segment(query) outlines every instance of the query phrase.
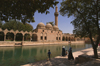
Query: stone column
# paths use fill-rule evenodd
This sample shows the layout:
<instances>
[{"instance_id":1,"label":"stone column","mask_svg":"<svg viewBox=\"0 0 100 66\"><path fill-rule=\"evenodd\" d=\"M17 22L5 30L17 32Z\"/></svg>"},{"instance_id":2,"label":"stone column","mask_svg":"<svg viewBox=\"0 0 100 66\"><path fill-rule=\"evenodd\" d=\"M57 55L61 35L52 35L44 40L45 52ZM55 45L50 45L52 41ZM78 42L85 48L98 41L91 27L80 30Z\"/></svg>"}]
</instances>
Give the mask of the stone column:
<instances>
[{"instance_id":1,"label":"stone column","mask_svg":"<svg viewBox=\"0 0 100 66\"><path fill-rule=\"evenodd\" d=\"M6 35L4 35L4 41L6 41Z\"/></svg>"},{"instance_id":2,"label":"stone column","mask_svg":"<svg viewBox=\"0 0 100 66\"><path fill-rule=\"evenodd\" d=\"M22 40L23 42L24 40L24 35Z\"/></svg>"}]
</instances>

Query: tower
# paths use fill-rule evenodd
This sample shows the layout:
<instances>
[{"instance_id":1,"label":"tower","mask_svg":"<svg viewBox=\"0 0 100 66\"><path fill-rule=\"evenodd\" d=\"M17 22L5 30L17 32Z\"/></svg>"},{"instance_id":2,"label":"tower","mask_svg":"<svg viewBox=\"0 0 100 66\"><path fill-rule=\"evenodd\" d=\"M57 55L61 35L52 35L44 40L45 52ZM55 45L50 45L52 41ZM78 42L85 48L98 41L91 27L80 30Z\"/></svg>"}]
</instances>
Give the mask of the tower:
<instances>
[{"instance_id":1,"label":"tower","mask_svg":"<svg viewBox=\"0 0 100 66\"><path fill-rule=\"evenodd\" d=\"M58 17L59 13L58 15L58 9L57 4L55 10L54 16L55 14L55 25L58 26Z\"/></svg>"}]
</instances>

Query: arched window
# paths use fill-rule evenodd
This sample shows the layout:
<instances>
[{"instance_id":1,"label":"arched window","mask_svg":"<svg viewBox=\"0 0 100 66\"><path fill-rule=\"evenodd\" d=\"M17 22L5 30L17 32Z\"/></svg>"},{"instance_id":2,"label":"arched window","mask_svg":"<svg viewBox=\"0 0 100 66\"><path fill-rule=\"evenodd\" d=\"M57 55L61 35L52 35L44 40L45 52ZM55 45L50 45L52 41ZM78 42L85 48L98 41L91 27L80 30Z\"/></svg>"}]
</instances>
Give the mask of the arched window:
<instances>
[{"instance_id":1,"label":"arched window","mask_svg":"<svg viewBox=\"0 0 100 66\"><path fill-rule=\"evenodd\" d=\"M56 40L58 40L58 37L56 37Z\"/></svg>"},{"instance_id":2,"label":"arched window","mask_svg":"<svg viewBox=\"0 0 100 66\"><path fill-rule=\"evenodd\" d=\"M43 31L44 33L44 30Z\"/></svg>"},{"instance_id":3,"label":"arched window","mask_svg":"<svg viewBox=\"0 0 100 66\"><path fill-rule=\"evenodd\" d=\"M41 36L41 40L43 40L43 36Z\"/></svg>"},{"instance_id":4,"label":"arched window","mask_svg":"<svg viewBox=\"0 0 100 66\"><path fill-rule=\"evenodd\" d=\"M47 37L45 35L45 40L47 40Z\"/></svg>"}]
</instances>

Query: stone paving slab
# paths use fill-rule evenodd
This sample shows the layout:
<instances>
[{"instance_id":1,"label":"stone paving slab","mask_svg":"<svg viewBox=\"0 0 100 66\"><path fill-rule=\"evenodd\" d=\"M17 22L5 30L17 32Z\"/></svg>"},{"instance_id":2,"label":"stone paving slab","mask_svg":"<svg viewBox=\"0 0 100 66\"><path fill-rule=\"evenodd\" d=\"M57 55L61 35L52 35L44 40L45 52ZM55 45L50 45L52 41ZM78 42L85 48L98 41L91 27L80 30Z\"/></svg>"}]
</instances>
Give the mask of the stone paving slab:
<instances>
[{"instance_id":1,"label":"stone paving slab","mask_svg":"<svg viewBox=\"0 0 100 66\"><path fill-rule=\"evenodd\" d=\"M20 65L22 66L95 66L96 63L96 66L100 66L100 59L96 59L92 61L87 62L82 64L75 64L77 65L74 64L74 60L68 60L68 56L63 56L65 57L61 56L55 56L57 57L53 58L49 61L46 60L34 63L27 64L25 65ZM73 53L74 58L77 57L79 56L77 55L84 55L82 54L87 55L93 55L93 49L91 48L87 48L89 49L86 49L74 52ZM99 50L97 50L99 54L98 54L100 57L100 48L97 49Z\"/></svg>"}]
</instances>

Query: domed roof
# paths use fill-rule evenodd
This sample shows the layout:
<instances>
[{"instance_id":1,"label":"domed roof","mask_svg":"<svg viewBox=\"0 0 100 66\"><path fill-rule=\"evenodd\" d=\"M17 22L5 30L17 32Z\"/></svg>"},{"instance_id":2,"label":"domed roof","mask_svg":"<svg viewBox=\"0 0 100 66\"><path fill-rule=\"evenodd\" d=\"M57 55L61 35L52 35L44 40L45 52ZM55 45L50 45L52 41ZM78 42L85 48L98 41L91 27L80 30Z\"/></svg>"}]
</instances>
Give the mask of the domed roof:
<instances>
[{"instance_id":1,"label":"domed roof","mask_svg":"<svg viewBox=\"0 0 100 66\"><path fill-rule=\"evenodd\" d=\"M54 25L56 26L53 26L54 31L55 30L59 30L58 26Z\"/></svg>"},{"instance_id":2,"label":"domed roof","mask_svg":"<svg viewBox=\"0 0 100 66\"><path fill-rule=\"evenodd\" d=\"M56 26L53 26L54 29L58 29L58 26L54 25Z\"/></svg>"},{"instance_id":3,"label":"domed roof","mask_svg":"<svg viewBox=\"0 0 100 66\"><path fill-rule=\"evenodd\" d=\"M52 28L52 26L49 22L46 26L48 28Z\"/></svg>"},{"instance_id":4,"label":"domed roof","mask_svg":"<svg viewBox=\"0 0 100 66\"><path fill-rule=\"evenodd\" d=\"M45 27L44 23L40 22L37 26L41 27Z\"/></svg>"}]
</instances>

